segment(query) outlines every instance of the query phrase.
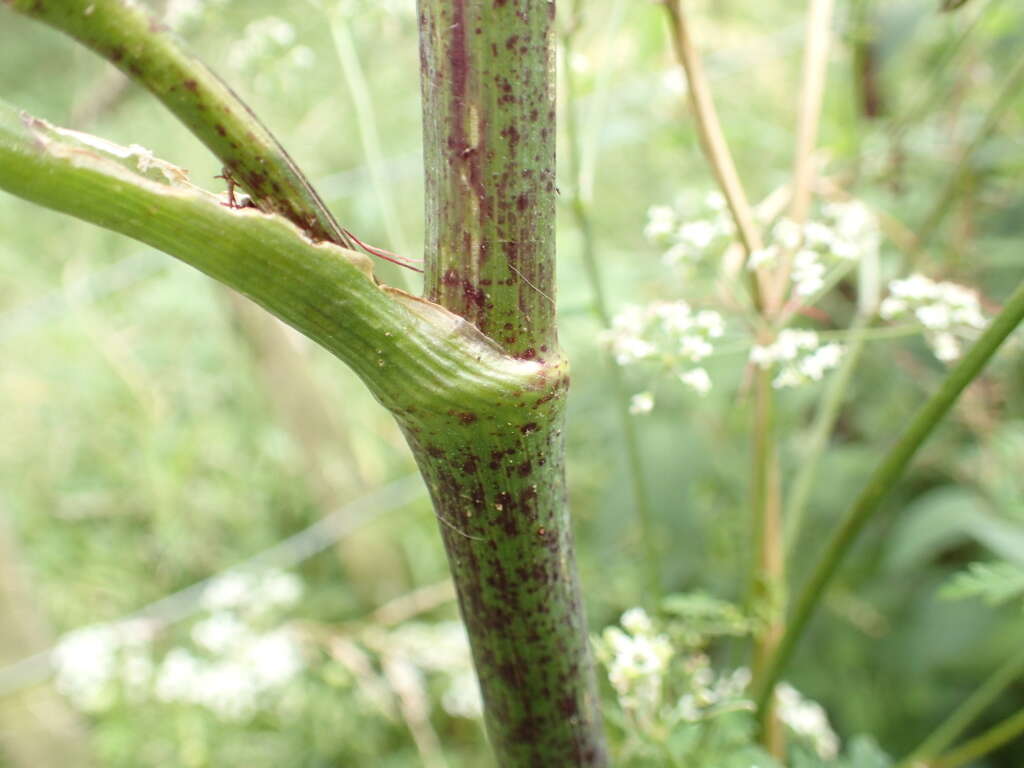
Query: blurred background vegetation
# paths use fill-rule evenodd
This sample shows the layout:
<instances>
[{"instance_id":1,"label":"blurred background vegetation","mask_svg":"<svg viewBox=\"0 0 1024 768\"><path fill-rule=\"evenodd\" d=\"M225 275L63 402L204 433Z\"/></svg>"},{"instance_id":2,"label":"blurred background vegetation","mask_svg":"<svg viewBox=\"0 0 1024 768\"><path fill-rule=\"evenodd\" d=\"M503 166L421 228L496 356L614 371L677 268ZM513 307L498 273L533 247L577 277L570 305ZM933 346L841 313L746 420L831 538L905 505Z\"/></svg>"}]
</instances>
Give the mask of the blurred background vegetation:
<instances>
[{"instance_id":1,"label":"blurred background vegetation","mask_svg":"<svg viewBox=\"0 0 1024 768\"><path fill-rule=\"evenodd\" d=\"M485 765L489 759L473 703L437 526L397 428L344 366L198 273L136 243L4 195L0 208L0 415L0 724L0 766ZM1023 641L1021 605L943 600L942 587L974 560L1024 565L1024 365L1018 341L969 392L922 454L846 565L786 679L823 706L842 740L869 733L892 756L909 751ZM208 64L228 81L276 133L346 227L375 245L416 256L423 242L417 27L412 0L299 3L150 0ZM820 143L831 179L912 230L920 228L1021 55L1024 9L1007 0L973 0L957 13L939 13L936 0L840 1ZM649 207L711 191L660 8L650 2L587 1L568 69L575 83L598 254L612 309L663 298L716 308L710 279L671 272L643 235ZM741 354L708 365L715 383L707 397L627 371L630 392L655 389L658 408L636 418L667 592L701 591L742 604L748 587L750 413ZM565 209L560 228L559 295L561 336L573 365L568 469L581 575L594 631L649 600L620 427L573 219ZM689 4L727 135L752 198L761 199L785 182L790 171L805 7L782 1L703 0ZM217 161L151 99L95 56L41 25L1 13L0 97L55 123L147 148L190 171L195 184L221 191ZM970 157L947 214L915 267L926 275L977 287L986 308L995 309L1022 276L1024 98L1019 98ZM896 430L944 373L919 336L871 342L863 356L811 496L807 525L790 567L796 581ZM190 615L147 614L137 627L158 655L139 661L137 678L76 699L78 680L48 676L40 665L7 668L76 629L113 620L247 560L338 509L352 531L299 562L272 562L282 595L276 604L259 589L208 590ZM215 657L226 615L253 622L259 638L289 626L300 637L301 671L254 694L242 709L150 686L173 650ZM780 395L783 478L796 471L821 384ZM1024 707L1024 681L1019 681L978 721L975 732ZM1024 765L1019 741L977 763L990 768ZM745 663L742 643L722 642L708 649L725 668ZM906 275L905 256L887 241L882 252L883 277ZM383 279L418 291L418 275L379 263ZM841 289L816 328L835 328L849 301ZM93 637L90 658L101 659L109 640Z\"/></svg>"}]
</instances>

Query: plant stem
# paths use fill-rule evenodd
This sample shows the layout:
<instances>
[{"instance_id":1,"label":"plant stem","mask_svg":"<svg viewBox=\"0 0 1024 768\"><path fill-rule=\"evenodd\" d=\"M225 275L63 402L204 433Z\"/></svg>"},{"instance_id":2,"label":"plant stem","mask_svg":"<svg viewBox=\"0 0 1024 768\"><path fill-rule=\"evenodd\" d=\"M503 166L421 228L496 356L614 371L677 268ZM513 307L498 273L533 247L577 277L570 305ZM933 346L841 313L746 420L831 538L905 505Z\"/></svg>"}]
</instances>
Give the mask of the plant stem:
<instances>
[{"instance_id":1,"label":"plant stem","mask_svg":"<svg viewBox=\"0 0 1024 768\"><path fill-rule=\"evenodd\" d=\"M1024 648L1008 659L973 693L907 757L896 768L910 768L921 763L927 763L950 746L964 731L973 722L987 709L1006 688L1024 673Z\"/></svg>"},{"instance_id":2,"label":"plant stem","mask_svg":"<svg viewBox=\"0 0 1024 768\"><path fill-rule=\"evenodd\" d=\"M977 377L1000 346L1024 318L1024 282L1008 300L1003 309L955 368L949 372L938 389L917 412L893 447L886 454L830 539L797 601L785 634L767 672L755 690L755 699L760 710L766 706L776 681L785 667L825 590L854 541L864 526L878 511L881 501L894 486L917 451L946 415L966 387Z\"/></svg>"},{"instance_id":3,"label":"plant stem","mask_svg":"<svg viewBox=\"0 0 1024 768\"><path fill-rule=\"evenodd\" d=\"M752 579L752 603L764 616L764 625L755 637L751 670L754 686L762 678L784 632L785 608L785 568L781 513L781 493L774 421L775 417L774 390L772 384L773 369L757 368L755 374L752 493L753 527L756 550ZM759 710L762 743L773 756L782 758L785 750L784 732L772 705Z\"/></svg>"},{"instance_id":4,"label":"plant stem","mask_svg":"<svg viewBox=\"0 0 1024 768\"><path fill-rule=\"evenodd\" d=\"M971 762L1009 743L1024 732L1024 708L987 731L958 748L935 760L930 764L930 768L958 768Z\"/></svg>"},{"instance_id":5,"label":"plant stem","mask_svg":"<svg viewBox=\"0 0 1024 768\"><path fill-rule=\"evenodd\" d=\"M453 412L447 422L405 432L434 499L481 686L490 741L501 766L598 766L607 764L584 612L575 567L564 476L564 397L569 371L557 343L554 300L555 202L554 4L544 0L510 3L481 0L419 0L427 218L425 289L428 297L465 318L491 338L508 356L537 363L547 380L548 400L536 409L507 408L495 419L490 410Z\"/></svg>"},{"instance_id":6,"label":"plant stem","mask_svg":"<svg viewBox=\"0 0 1024 768\"><path fill-rule=\"evenodd\" d=\"M326 243L314 244L286 219L251 209L231 209L219 203L218 198L177 177L185 173L155 158L109 154L129 150L84 134L67 134L45 122L0 104L0 187L20 197L132 237L172 255L257 302L348 364L364 381L384 406L399 415L429 419L431 414L483 409L516 415L533 406L522 405L524 396L540 409L551 399L548 384L551 373L537 362L510 359L458 317L440 307L374 282L369 257ZM159 181L134 169L134 160L145 166ZM163 180L166 172L175 182Z\"/></svg>"},{"instance_id":7,"label":"plant stem","mask_svg":"<svg viewBox=\"0 0 1024 768\"><path fill-rule=\"evenodd\" d=\"M803 81L798 112L797 138L793 179L793 189L790 217L798 226L803 226L808 219L814 183L815 170L813 163L813 154L816 147L826 81L831 35L834 0L811 0L807 19L806 40L803 65Z\"/></svg>"},{"instance_id":8,"label":"plant stem","mask_svg":"<svg viewBox=\"0 0 1024 768\"><path fill-rule=\"evenodd\" d=\"M784 571L781 530L781 491L776 447L774 443L774 392L771 382L771 370L755 371L752 486L754 544L755 552L752 569L752 600L764 606L767 620L764 629L754 640L753 671L755 680L773 654L783 628L784 612ZM692 106L702 147L731 213L748 261L752 253L763 248L763 242L745 191L738 174L715 108L707 78L698 51L691 38L682 0L663 0L670 22L670 32L677 57L686 74ZM771 296L766 295L767 275L750 270L750 292L759 321L764 324L771 309ZM782 728L770 709L763 709L761 738L770 752L779 757L784 750ZM760 344L771 343L770 331L764 328L758 330Z\"/></svg>"},{"instance_id":9,"label":"plant stem","mask_svg":"<svg viewBox=\"0 0 1024 768\"><path fill-rule=\"evenodd\" d=\"M763 242L745 191L741 182L720 123L700 56L689 34L689 27L683 8L683 0L662 0L669 17L671 38L677 57L686 75L689 93L702 148L725 199L748 258L752 252L763 248ZM762 305L762 290L757 273L751 273L750 287L755 306L760 312Z\"/></svg>"},{"instance_id":10,"label":"plant stem","mask_svg":"<svg viewBox=\"0 0 1024 768\"><path fill-rule=\"evenodd\" d=\"M798 109L797 132L793 177L793 189L789 216L801 232L809 217L816 172L814 165L814 151L816 147L825 88L832 31L834 0L811 0L807 16L806 37L803 64L803 78ZM794 253L787 248L773 282L773 304L776 309L781 308L789 285Z\"/></svg>"},{"instance_id":11,"label":"plant stem","mask_svg":"<svg viewBox=\"0 0 1024 768\"><path fill-rule=\"evenodd\" d=\"M866 341L871 318L864 315L858 315L849 331L850 337L849 344L840 367L830 379L820 401L805 454L801 457L800 468L790 491L785 513L785 550L791 556L795 555L810 492L817 475L818 466L827 446L829 437L832 433L850 383Z\"/></svg>"},{"instance_id":12,"label":"plant stem","mask_svg":"<svg viewBox=\"0 0 1024 768\"><path fill-rule=\"evenodd\" d=\"M118 0L1 0L13 9L58 29L98 53L156 96L186 127L220 159L231 176L264 211L282 215L315 239L333 242L354 250L356 242L338 225L313 188L277 140L241 99L201 62L182 49L159 22L134 5Z\"/></svg>"},{"instance_id":13,"label":"plant stem","mask_svg":"<svg viewBox=\"0 0 1024 768\"><path fill-rule=\"evenodd\" d=\"M575 0L572 11L573 17L563 35L562 77L565 91L565 110L567 159L572 186L568 200L571 213L581 240L581 255L592 296L593 308L602 329L609 330L612 326L612 318L607 304L592 222L584 195L585 184L582 168L582 155L575 83L568 63L572 55L575 33L580 22L581 0ZM635 420L629 411L630 398L622 370L610 353L606 352L605 357L619 414L635 514L640 528L640 536L644 553L648 600L652 605L657 603L662 590L659 553L650 502L644 472L644 464ZM591 115L594 120L601 120L603 115Z\"/></svg>"}]
</instances>

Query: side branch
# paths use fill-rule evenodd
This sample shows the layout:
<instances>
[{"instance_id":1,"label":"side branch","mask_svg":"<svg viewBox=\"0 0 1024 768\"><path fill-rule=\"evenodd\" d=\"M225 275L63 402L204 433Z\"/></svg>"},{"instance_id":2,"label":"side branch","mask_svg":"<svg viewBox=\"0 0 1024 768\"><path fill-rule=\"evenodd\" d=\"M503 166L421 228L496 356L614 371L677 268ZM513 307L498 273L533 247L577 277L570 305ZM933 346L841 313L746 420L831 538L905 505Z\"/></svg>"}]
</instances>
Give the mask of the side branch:
<instances>
[{"instance_id":1,"label":"side branch","mask_svg":"<svg viewBox=\"0 0 1024 768\"><path fill-rule=\"evenodd\" d=\"M286 217L315 240L330 241L354 250L358 244L344 228L340 227L303 174L268 129L221 79L195 57L186 52L157 21L133 4L118 0L1 0L17 12L43 22L63 32L107 59L132 79L155 95L189 130L221 160L234 181L248 192L261 210Z\"/></svg>"},{"instance_id":2,"label":"side branch","mask_svg":"<svg viewBox=\"0 0 1024 768\"><path fill-rule=\"evenodd\" d=\"M136 148L126 148L83 134L61 130L0 103L0 187L19 197L119 232L166 252L244 294L336 355L358 373L381 403L395 414L445 412L488 407L516 391L521 401L544 396L539 390L540 364L508 358L460 318L438 306L376 283L368 257L327 243L314 244L285 219L252 209L231 209L219 203L217 197L190 184L184 172Z\"/></svg>"}]
</instances>

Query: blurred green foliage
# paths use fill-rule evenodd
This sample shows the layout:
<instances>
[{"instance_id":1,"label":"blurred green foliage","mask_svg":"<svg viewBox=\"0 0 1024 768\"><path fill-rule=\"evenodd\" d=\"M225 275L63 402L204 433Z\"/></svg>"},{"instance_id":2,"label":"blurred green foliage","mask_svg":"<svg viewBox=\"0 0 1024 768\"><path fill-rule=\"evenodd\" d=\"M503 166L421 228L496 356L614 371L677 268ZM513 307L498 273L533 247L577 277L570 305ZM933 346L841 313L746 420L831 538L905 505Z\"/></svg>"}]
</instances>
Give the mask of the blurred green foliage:
<instances>
[{"instance_id":1,"label":"blurred green foliage","mask_svg":"<svg viewBox=\"0 0 1024 768\"><path fill-rule=\"evenodd\" d=\"M275 397L219 287L188 268L132 242L5 196L0 205L0 391L5 438L0 443L0 513L9 519L39 613L59 632L110 620L227 568L327 514L303 462L301 440L275 417ZM867 733L892 756L909 751L1022 641L1020 602L940 600L941 589L971 562L993 562L953 581L960 593L995 594L1024 566L1024 364L1019 337L927 446L850 558L786 678L820 704L844 742ZM368 242L391 248L380 195L388 195L410 242L422 243L418 60L413 2L276 3L218 0L184 16L180 34L270 125L346 227ZM1024 13L1015 3L979 0L956 13L939 14L935 0L841 2L822 131L828 174L912 229L923 220L1019 52ZM709 280L676 281L641 236L648 207L712 189L670 55L661 10L648 3L589 1L571 68L591 118L581 128L594 175L593 217L604 278L614 306L680 297L701 308L717 307ZM703 401L684 388L658 385L658 410L638 419L668 591L716 596L680 599L670 611L738 629L714 634L705 651L724 669L746 664L744 616L720 601L745 602L750 556L748 396L741 354L708 365L716 385ZM272 710L231 724L196 706L126 701L87 718L94 763L105 766L419 765L425 754L398 711L383 715L326 643L306 650L316 660ZM574 367L569 436L570 482L581 573L593 628L613 624L628 606L656 607L644 592L640 544L599 335L569 215L559 231L561 336ZM723 123L751 197L761 199L786 180L790 168L804 4L705 0L692 6ZM194 183L219 191L217 162L146 94L120 80L105 63L49 30L1 12L0 97L46 119L126 144L138 143L191 172ZM821 466L790 577L798 584L822 541L896 430L943 373L919 338L870 343ZM917 268L930 276L976 286L992 309L1022 277L1021 99L973 157L951 211ZM383 515L360 532L360 547L382 555L353 566L343 544L312 557L299 567L306 591L289 618L340 635L370 626L377 605L443 579L448 571L426 498ZM309 370L347 445L318 458L341 500L353 499L414 469L396 427L349 372L324 352L306 345ZM334 51L327 14L347 25L372 93L388 188L374 188L349 94ZM433 723L449 766L488 764L479 724L443 710L436 681L427 680ZM809 386L779 396L784 479L797 469L821 387ZM240 47L267 16L280 17L295 33L273 45ZM978 731L1024 705L1024 681L1018 681L974 728ZM843 328L852 308L841 287L819 328ZM976 764L988 768L1017 768L1024 760L1020 742ZM906 257L888 242L883 250L883 278L906 274ZM383 279L417 289L417 276L378 263ZM419 618L453 619L454 604L441 600ZM187 641L187 627L170 628L166 646ZM865 754L850 765L872 766L874 747L853 746ZM870 116L863 107L865 89L875 94ZM870 66L853 66L855 48Z\"/></svg>"}]
</instances>

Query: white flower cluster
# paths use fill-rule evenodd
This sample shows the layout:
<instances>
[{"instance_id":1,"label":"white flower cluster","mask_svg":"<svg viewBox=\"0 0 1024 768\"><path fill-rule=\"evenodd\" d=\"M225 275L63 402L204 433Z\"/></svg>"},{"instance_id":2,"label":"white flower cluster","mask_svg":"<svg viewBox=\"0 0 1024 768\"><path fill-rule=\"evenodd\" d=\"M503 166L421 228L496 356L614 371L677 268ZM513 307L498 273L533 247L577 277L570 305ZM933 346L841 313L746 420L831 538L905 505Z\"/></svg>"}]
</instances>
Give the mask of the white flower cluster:
<instances>
[{"instance_id":1,"label":"white flower cluster","mask_svg":"<svg viewBox=\"0 0 1024 768\"><path fill-rule=\"evenodd\" d=\"M706 196L697 216L684 214L683 210L690 207L680 201L674 206L661 205L653 206L648 210L648 220L644 230L645 237L651 242L665 248L661 259L666 266L677 266L692 265L700 262L713 246L732 236L735 228L727 212L724 198L716 191Z\"/></svg>"},{"instance_id":2,"label":"white flower cluster","mask_svg":"<svg viewBox=\"0 0 1024 768\"><path fill-rule=\"evenodd\" d=\"M786 329L781 331L774 343L767 345L756 345L751 349L750 362L764 369L780 366L778 373L773 381L773 386L777 388L795 387L810 381L818 381L823 377L825 372L837 366L841 359L844 351L841 345L836 343L821 344L817 333L812 331Z\"/></svg>"},{"instance_id":3,"label":"white flower cluster","mask_svg":"<svg viewBox=\"0 0 1024 768\"><path fill-rule=\"evenodd\" d=\"M786 683L780 683L776 688L775 694L778 716L790 729L794 734L809 741L820 758L827 760L835 759L839 755L840 743L838 737L831 727L824 709L816 702L805 698L794 688Z\"/></svg>"},{"instance_id":4,"label":"white flower cluster","mask_svg":"<svg viewBox=\"0 0 1024 768\"><path fill-rule=\"evenodd\" d=\"M621 628L615 626L606 628L597 644L597 657L607 668L609 680L616 692L623 709L644 722L655 716L662 700L662 685L673 651L667 635L655 634L651 620L641 608L632 608L625 612L620 619Z\"/></svg>"},{"instance_id":5,"label":"white flower cluster","mask_svg":"<svg viewBox=\"0 0 1024 768\"><path fill-rule=\"evenodd\" d=\"M87 626L62 636L53 654L57 688L79 709L88 712L99 712L110 708L117 700L119 685L123 685L126 690L134 690L141 684L147 683L152 670L148 646L156 628L152 623L140 620Z\"/></svg>"},{"instance_id":6,"label":"white flower cluster","mask_svg":"<svg viewBox=\"0 0 1024 768\"><path fill-rule=\"evenodd\" d=\"M254 628L276 612L291 606L301 597L302 585L298 577L277 570L262 573L228 572L211 581L201 596L201 605L210 613L191 628L191 640L203 655L198 655L183 647L174 647L159 661L154 658L152 643L162 623L157 620L140 620L94 625L64 635L54 652L57 686L77 708L90 712L104 711L117 703L119 697L136 702L153 698L163 702L184 702L206 707L224 720L239 720L253 715L270 693L277 691L299 673L304 665L300 644L289 630L281 627L264 632Z\"/></svg>"},{"instance_id":7,"label":"white flower cluster","mask_svg":"<svg viewBox=\"0 0 1024 768\"><path fill-rule=\"evenodd\" d=\"M675 714L682 720L688 722L700 722L724 713L739 710L754 710L754 703L743 695L752 678L749 669L743 667L717 675L713 671L708 657L704 654L694 654L686 659L684 666L687 677L687 692L680 697L675 709Z\"/></svg>"},{"instance_id":8,"label":"white flower cluster","mask_svg":"<svg viewBox=\"0 0 1024 768\"><path fill-rule=\"evenodd\" d=\"M846 262L855 262L865 258L877 256L880 245L880 233L876 217L862 202L851 201L830 203L823 206L820 219L807 223L802 230L794 221L784 218L779 220L772 229L772 242L764 248L751 253L747 268L754 269L775 264L783 253L793 252L791 277L796 295L803 297L811 296L824 288L829 267Z\"/></svg>"},{"instance_id":9,"label":"white flower cluster","mask_svg":"<svg viewBox=\"0 0 1024 768\"><path fill-rule=\"evenodd\" d=\"M705 368L694 365L713 354L713 341L724 334L725 327L723 317L717 312L709 310L693 311L685 301L658 301L646 306L629 306L614 318L612 328L603 334L600 340L609 346L617 363L624 366L647 360L656 360L675 373L679 381L702 395L710 390L712 382ZM652 393L644 392L632 398L631 413L648 413L653 407L654 401Z\"/></svg>"},{"instance_id":10,"label":"white flower cluster","mask_svg":"<svg viewBox=\"0 0 1024 768\"><path fill-rule=\"evenodd\" d=\"M265 706L270 695L276 693L299 674L306 665L298 638L288 628L280 628L264 633L254 632L227 614L215 614L193 628L193 641L215 655L211 658L201 657L182 647L174 647L163 659L153 678L153 689L156 699L163 702L189 703L207 708L222 720L235 721L249 718Z\"/></svg>"},{"instance_id":11,"label":"white flower cluster","mask_svg":"<svg viewBox=\"0 0 1024 768\"><path fill-rule=\"evenodd\" d=\"M919 274L914 274L907 278L893 281L888 285L888 295L878 308L882 319L891 320L908 317L921 324L926 329L926 338L936 358L944 362L954 361L962 355L961 339L973 337L986 326L987 322L983 314L977 293L969 288L947 281L937 282Z\"/></svg>"},{"instance_id":12,"label":"white flower cluster","mask_svg":"<svg viewBox=\"0 0 1024 768\"><path fill-rule=\"evenodd\" d=\"M279 76L285 79L292 77L312 68L315 62L315 55L312 49L304 45L295 45L296 34L292 24L276 16L268 16L249 23L245 28L241 37L231 48L228 55L228 65L239 72L256 72L261 73L254 81L256 85L265 86L270 83L265 73L271 69Z\"/></svg>"}]
</instances>

